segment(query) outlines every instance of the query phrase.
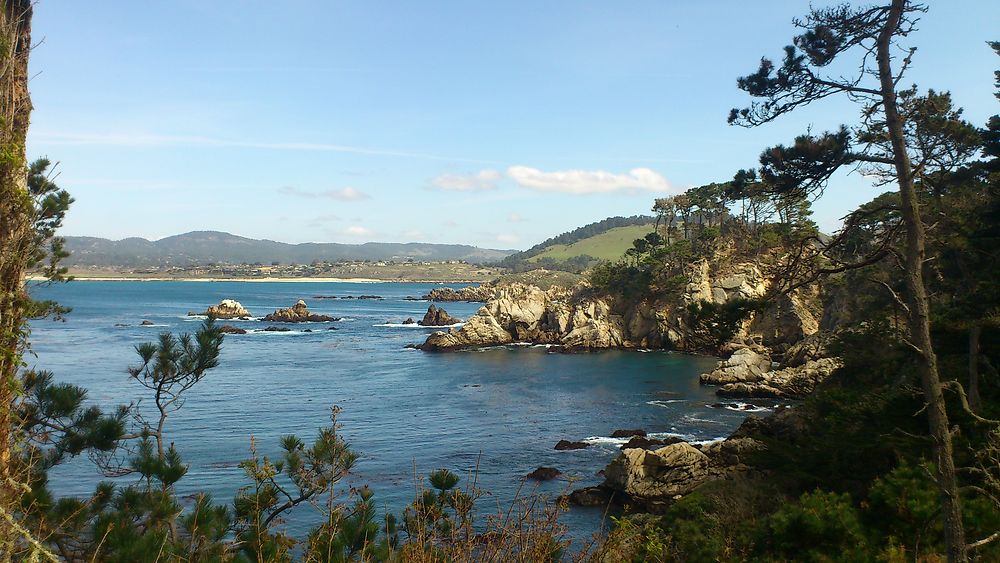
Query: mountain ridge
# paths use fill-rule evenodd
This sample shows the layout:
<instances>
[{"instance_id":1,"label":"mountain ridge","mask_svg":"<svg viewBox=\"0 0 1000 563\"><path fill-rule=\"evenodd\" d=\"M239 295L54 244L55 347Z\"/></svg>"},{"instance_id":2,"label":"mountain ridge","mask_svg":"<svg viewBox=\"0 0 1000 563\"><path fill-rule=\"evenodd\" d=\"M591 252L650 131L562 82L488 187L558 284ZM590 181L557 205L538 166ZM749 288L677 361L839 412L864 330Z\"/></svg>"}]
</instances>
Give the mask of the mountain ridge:
<instances>
[{"instance_id":1,"label":"mountain ridge","mask_svg":"<svg viewBox=\"0 0 1000 563\"><path fill-rule=\"evenodd\" d=\"M65 236L67 250L72 254L63 262L68 266L189 266L213 263L257 263L306 264L316 261L377 260L465 261L472 263L488 263L497 261L515 252L514 250L491 249L459 244L366 242L357 244L308 242L304 243L287 243L265 239L255 239L220 231L191 231L154 240L137 237L129 237L118 240L86 236Z\"/></svg>"}]
</instances>

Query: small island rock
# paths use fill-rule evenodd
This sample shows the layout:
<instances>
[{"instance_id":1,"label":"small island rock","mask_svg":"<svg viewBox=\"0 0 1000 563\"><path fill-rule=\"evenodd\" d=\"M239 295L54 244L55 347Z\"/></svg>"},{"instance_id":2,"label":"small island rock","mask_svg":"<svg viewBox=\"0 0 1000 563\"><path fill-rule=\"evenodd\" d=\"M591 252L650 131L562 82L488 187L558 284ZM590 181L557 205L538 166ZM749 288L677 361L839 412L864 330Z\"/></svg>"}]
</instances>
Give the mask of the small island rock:
<instances>
[{"instance_id":1,"label":"small island rock","mask_svg":"<svg viewBox=\"0 0 1000 563\"><path fill-rule=\"evenodd\" d=\"M203 315L214 320L248 319L252 318L252 314L246 309L238 301L230 299L224 299L217 305L211 306L203 313L189 313L189 316L196 316Z\"/></svg>"},{"instance_id":2,"label":"small island rock","mask_svg":"<svg viewBox=\"0 0 1000 563\"><path fill-rule=\"evenodd\" d=\"M426 313L422 320L417 323L423 326L432 326L437 327L454 325L462 322L461 320L449 315L445 309L439 308L432 304L428 308Z\"/></svg>"},{"instance_id":3,"label":"small island rock","mask_svg":"<svg viewBox=\"0 0 1000 563\"><path fill-rule=\"evenodd\" d=\"M550 467L540 467L526 475L526 478L542 481L554 479L562 475L558 469Z\"/></svg>"},{"instance_id":4,"label":"small island rock","mask_svg":"<svg viewBox=\"0 0 1000 563\"><path fill-rule=\"evenodd\" d=\"M272 313L264 317L264 321L293 323L300 322L323 322L338 321L342 319L324 315L310 313L304 300L299 299L291 308L276 310Z\"/></svg>"}]
</instances>

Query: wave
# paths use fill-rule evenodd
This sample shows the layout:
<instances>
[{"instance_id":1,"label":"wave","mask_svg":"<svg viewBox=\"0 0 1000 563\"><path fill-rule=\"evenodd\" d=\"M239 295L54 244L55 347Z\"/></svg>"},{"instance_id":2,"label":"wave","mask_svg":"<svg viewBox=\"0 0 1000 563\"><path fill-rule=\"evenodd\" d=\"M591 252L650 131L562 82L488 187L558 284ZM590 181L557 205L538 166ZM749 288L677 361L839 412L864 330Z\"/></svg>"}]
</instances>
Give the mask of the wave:
<instances>
[{"instance_id":1,"label":"wave","mask_svg":"<svg viewBox=\"0 0 1000 563\"><path fill-rule=\"evenodd\" d=\"M172 325L167 324L155 323L153 324L143 324L137 325L141 327L152 328L157 328L168 327Z\"/></svg>"},{"instance_id":2,"label":"wave","mask_svg":"<svg viewBox=\"0 0 1000 563\"><path fill-rule=\"evenodd\" d=\"M757 413L762 412L769 412L774 409L771 407L761 406L743 402L732 402L728 403L724 403L706 404L705 406L709 408L721 408L737 412Z\"/></svg>"},{"instance_id":3,"label":"wave","mask_svg":"<svg viewBox=\"0 0 1000 563\"><path fill-rule=\"evenodd\" d=\"M582 439L581 442L593 445L612 445L620 447L629 441L631 438L615 438L600 436L593 436Z\"/></svg>"},{"instance_id":4,"label":"wave","mask_svg":"<svg viewBox=\"0 0 1000 563\"><path fill-rule=\"evenodd\" d=\"M651 400L646 402L647 405L657 406L665 408L670 408L665 405L686 402L689 400L687 399L669 399L667 400Z\"/></svg>"}]
</instances>

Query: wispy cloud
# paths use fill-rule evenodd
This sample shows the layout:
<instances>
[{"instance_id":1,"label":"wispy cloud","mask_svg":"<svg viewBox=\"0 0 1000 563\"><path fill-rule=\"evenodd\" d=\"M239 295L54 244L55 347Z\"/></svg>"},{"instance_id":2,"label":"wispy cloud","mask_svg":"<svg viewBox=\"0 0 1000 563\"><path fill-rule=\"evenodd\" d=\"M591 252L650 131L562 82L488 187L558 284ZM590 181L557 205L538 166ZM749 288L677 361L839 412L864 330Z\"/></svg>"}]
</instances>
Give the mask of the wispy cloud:
<instances>
[{"instance_id":1,"label":"wispy cloud","mask_svg":"<svg viewBox=\"0 0 1000 563\"><path fill-rule=\"evenodd\" d=\"M278 191L283 194L296 197L309 198L325 198L348 202L358 201L362 200L369 199L369 195L352 187L346 187L339 189L320 191L312 191L302 190L292 186L282 186Z\"/></svg>"},{"instance_id":2,"label":"wispy cloud","mask_svg":"<svg viewBox=\"0 0 1000 563\"><path fill-rule=\"evenodd\" d=\"M326 143L302 142L264 142L246 141L200 136L112 133L35 132L31 136L32 141L56 145L95 145L145 147L165 147L240 148L297 151L332 152L382 156L389 156L430 160L490 164L494 161L440 155L411 151L385 149Z\"/></svg>"},{"instance_id":3,"label":"wispy cloud","mask_svg":"<svg viewBox=\"0 0 1000 563\"><path fill-rule=\"evenodd\" d=\"M510 244L519 242L521 238L516 235L512 234L503 233L499 234L495 237L497 242Z\"/></svg>"},{"instance_id":4,"label":"wispy cloud","mask_svg":"<svg viewBox=\"0 0 1000 563\"><path fill-rule=\"evenodd\" d=\"M507 217L507 221L511 223L518 223L523 222L526 220L520 215L516 213L510 213Z\"/></svg>"},{"instance_id":5,"label":"wispy cloud","mask_svg":"<svg viewBox=\"0 0 1000 563\"><path fill-rule=\"evenodd\" d=\"M502 178L502 174L495 170L483 170L477 173L464 175L444 174L436 177L431 180L431 186L437 189L446 191L469 192L492 190L497 188L497 182Z\"/></svg>"},{"instance_id":6,"label":"wispy cloud","mask_svg":"<svg viewBox=\"0 0 1000 563\"><path fill-rule=\"evenodd\" d=\"M648 168L635 168L624 174L617 174L601 170L572 170L544 172L536 168L524 166L510 166L506 174L521 187L538 191L577 194L590 194L624 192L668 192L674 189L662 175Z\"/></svg>"}]
</instances>

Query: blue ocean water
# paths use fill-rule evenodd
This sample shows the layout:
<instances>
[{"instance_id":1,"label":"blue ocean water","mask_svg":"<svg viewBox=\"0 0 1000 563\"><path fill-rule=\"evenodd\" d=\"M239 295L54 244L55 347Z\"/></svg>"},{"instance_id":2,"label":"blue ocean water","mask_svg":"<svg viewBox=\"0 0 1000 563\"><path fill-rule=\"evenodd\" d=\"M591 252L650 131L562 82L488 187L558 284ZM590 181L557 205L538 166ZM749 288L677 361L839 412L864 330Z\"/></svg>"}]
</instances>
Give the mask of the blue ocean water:
<instances>
[{"instance_id":1,"label":"blue ocean water","mask_svg":"<svg viewBox=\"0 0 1000 563\"><path fill-rule=\"evenodd\" d=\"M133 346L155 339L160 331L195 332L200 321L185 315L228 298L237 299L257 317L305 299L311 311L344 318L329 324L293 325L292 332L227 335L218 367L188 392L184 407L167 420L166 432L191 468L179 485L181 495L207 490L219 501L231 499L239 487L248 484L237 464L247 457L252 436L261 454L279 455L279 436L295 433L307 441L328 421L331 405L341 406L342 434L360 455L349 485L370 484L381 507L397 514L414 498L414 476L445 467L465 476L477 468L478 487L490 492L486 508L506 505L521 491L554 495L602 481L597 473L618 453L622 441L607 438L617 428L638 428L697 441L723 437L738 426L747 412L715 407L714 389L698 386L698 374L711 368L717 359L665 352L611 351L589 354L550 354L540 347L518 346L447 353L427 353L403 347L421 342L434 329L399 325L406 317L421 318L429 303L403 299L426 294L435 284L389 283L79 281L33 289L36 297L56 300L74 309L65 322L39 321L32 323L30 366L53 371L56 379L89 388L89 401L107 407L138 401L147 407L152 399L125 371L137 361ZM102 477L88 459L78 459L57 468L50 477L58 494L87 495ZM573 508L562 519L578 537L601 527L604 513L595 509ZM568 478L535 485L522 477L539 466L557 467ZM294 533L316 523L317 514L308 506L287 520ZM591 441L590 449L558 452L552 448L560 439ZM475 312L480 304L444 303L450 314L464 319ZM382 300L313 299L317 296L380 295ZM251 331L271 324L260 321L229 321Z\"/></svg>"}]
</instances>

